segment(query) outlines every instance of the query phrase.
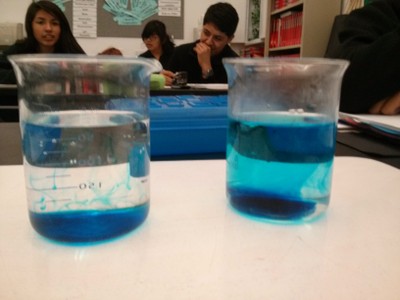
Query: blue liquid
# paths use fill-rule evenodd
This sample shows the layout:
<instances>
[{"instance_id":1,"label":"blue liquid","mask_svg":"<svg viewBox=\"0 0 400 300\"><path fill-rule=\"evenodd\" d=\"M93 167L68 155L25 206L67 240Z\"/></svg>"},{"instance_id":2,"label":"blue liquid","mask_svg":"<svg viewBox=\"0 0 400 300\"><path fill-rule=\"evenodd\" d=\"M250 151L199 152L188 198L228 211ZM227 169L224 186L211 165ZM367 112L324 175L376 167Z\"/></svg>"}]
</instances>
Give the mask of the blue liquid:
<instances>
[{"instance_id":1,"label":"blue liquid","mask_svg":"<svg viewBox=\"0 0 400 300\"><path fill-rule=\"evenodd\" d=\"M147 203L142 205L131 208L108 210L59 212L41 213L29 212L30 220L33 227L38 233L46 237L60 242L85 243L97 242L119 236L128 233L143 223L147 216L149 211L149 204Z\"/></svg>"},{"instance_id":2,"label":"blue liquid","mask_svg":"<svg viewBox=\"0 0 400 300\"><path fill-rule=\"evenodd\" d=\"M295 221L310 218L318 215L326 209L329 203L333 158L335 147L336 126L334 122L324 121L321 116L311 115L306 116L285 114L277 115L257 116L253 118L257 121L238 121L231 118L229 125L227 155L227 192L231 205L238 210L249 215L281 221Z\"/></svg>"}]
</instances>

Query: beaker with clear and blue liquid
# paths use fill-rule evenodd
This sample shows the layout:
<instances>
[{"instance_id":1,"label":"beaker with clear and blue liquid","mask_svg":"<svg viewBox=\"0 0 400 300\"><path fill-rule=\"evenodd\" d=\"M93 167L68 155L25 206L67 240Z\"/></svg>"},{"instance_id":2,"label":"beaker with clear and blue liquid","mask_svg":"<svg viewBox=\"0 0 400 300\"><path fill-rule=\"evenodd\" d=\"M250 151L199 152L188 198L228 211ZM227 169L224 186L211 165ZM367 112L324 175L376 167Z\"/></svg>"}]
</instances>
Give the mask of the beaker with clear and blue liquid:
<instances>
[{"instance_id":1,"label":"beaker with clear and blue liquid","mask_svg":"<svg viewBox=\"0 0 400 300\"><path fill-rule=\"evenodd\" d=\"M33 227L39 234L56 241L71 243L87 243L103 241L123 235L133 230L143 223L149 213L149 166L150 162L149 109L148 105L150 76L153 72L160 71L161 65L155 60L117 57L91 57L80 55L19 55L10 57L17 76L19 91L20 125L21 129L26 189L30 220Z\"/></svg>"}]
</instances>

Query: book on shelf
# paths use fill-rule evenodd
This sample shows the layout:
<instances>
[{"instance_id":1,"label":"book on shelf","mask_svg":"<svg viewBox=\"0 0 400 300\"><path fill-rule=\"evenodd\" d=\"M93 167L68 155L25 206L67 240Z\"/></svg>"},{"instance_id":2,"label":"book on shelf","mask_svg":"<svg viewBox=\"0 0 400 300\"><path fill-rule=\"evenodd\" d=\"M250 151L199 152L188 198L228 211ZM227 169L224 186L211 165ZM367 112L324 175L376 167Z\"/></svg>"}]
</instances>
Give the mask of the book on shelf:
<instances>
[{"instance_id":1,"label":"book on shelf","mask_svg":"<svg viewBox=\"0 0 400 300\"><path fill-rule=\"evenodd\" d=\"M299 1L300 0L274 0L273 5L273 10L276 10L284 8Z\"/></svg>"},{"instance_id":2,"label":"book on shelf","mask_svg":"<svg viewBox=\"0 0 400 300\"><path fill-rule=\"evenodd\" d=\"M279 18L274 18L272 19L271 20L271 30L270 35L269 46L270 48L274 48L278 47L279 43L279 37L281 23L281 19Z\"/></svg>"},{"instance_id":3,"label":"book on shelf","mask_svg":"<svg viewBox=\"0 0 400 300\"><path fill-rule=\"evenodd\" d=\"M302 25L303 15L301 11L290 11L280 15L276 17L272 18L271 25L270 39L269 44L270 48L283 47L292 46L301 44L301 39Z\"/></svg>"},{"instance_id":4,"label":"book on shelf","mask_svg":"<svg viewBox=\"0 0 400 300\"><path fill-rule=\"evenodd\" d=\"M239 56L246 57L263 57L264 55L264 46L260 46L248 46L241 50L241 55Z\"/></svg>"},{"instance_id":5,"label":"book on shelf","mask_svg":"<svg viewBox=\"0 0 400 300\"><path fill-rule=\"evenodd\" d=\"M276 54L270 55L270 57L279 58L300 58L300 53L293 53L291 54Z\"/></svg>"}]
</instances>

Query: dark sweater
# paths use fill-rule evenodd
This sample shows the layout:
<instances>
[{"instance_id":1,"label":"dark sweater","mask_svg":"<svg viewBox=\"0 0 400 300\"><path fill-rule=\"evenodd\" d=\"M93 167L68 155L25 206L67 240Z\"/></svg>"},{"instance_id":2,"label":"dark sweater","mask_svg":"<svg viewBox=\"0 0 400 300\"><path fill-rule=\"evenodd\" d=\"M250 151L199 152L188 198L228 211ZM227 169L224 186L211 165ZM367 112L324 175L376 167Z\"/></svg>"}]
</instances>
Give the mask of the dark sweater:
<instances>
[{"instance_id":1,"label":"dark sweater","mask_svg":"<svg viewBox=\"0 0 400 300\"><path fill-rule=\"evenodd\" d=\"M22 54L26 53L25 45L21 43L17 42L3 51L0 55L0 84L16 84L16 79L12 66L7 57L10 55L17 54Z\"/></svg>"},{"instance_id":2,"label":"dark sweater","mask_svg":"<svg viewBox=\"0 0 400 300\"><path fill-rule=\"evenodd\" d=\"M202 71L198 61L196 52L193 49L198 41L192 43L184 44L176 47L167 68L165 69L172 71L172 72L185 71L188 73L188 83L227 83L227 75L222 62L222 59L226 57L238 57L237 53L233 51L231 47L227 45L220 54L211 57L211 63L214 75L207 79L203 79L202 75Z\"/></svg>"},{"instance_id":3,"label":"dark sweater","mask_svg":"<svg viewBox=\"0 0 400 300\"><path fill-rule=\"evenodd\" d=\"M173 51L173 50L168 52L164 52L161 56L159 61L165 70L166 68L168 63L172 55ZM148 50L145 52L140 54L139 57L150 58L156 59L152 53Z\"/></svg>"},{"instance_id":4,"label":"dark sweater","mask_svg":"<svg viewBox=\"0 0 400 300\"><path fill-rule=\"evenodd\" d=\"M339 33L339 40L340 44L335 53L331 53L330 57L346 59L350 61L350 65L345 74L343 80L341 98L340 110L345 112L356 113L368 113L369 108L377 102L393 95L400 90L400 0L375 0L368 5L349 14L344 21L344 28Z\"/></svg>"}]
</instances>

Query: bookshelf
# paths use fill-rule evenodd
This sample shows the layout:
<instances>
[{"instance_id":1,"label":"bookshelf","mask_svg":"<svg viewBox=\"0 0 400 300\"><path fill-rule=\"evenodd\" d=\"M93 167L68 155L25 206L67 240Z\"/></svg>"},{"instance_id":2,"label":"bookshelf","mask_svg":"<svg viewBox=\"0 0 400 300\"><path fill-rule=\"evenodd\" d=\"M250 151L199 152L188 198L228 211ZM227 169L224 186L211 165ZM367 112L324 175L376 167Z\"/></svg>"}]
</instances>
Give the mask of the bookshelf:
<instances>
[{"instance_id":1,"label":"bookshelf","mask_svg":"<svg viewBox=\"0 0 400 300\"><path fill-rule=\"evenodd\" d=\"M330 34L331 29L335 16L341 14L341 0L267 0L266 15L266 31L264 43L264 56L273 57L279 56L296 57L323 57L326 49Z\"/></svg>"}]
</instances>

